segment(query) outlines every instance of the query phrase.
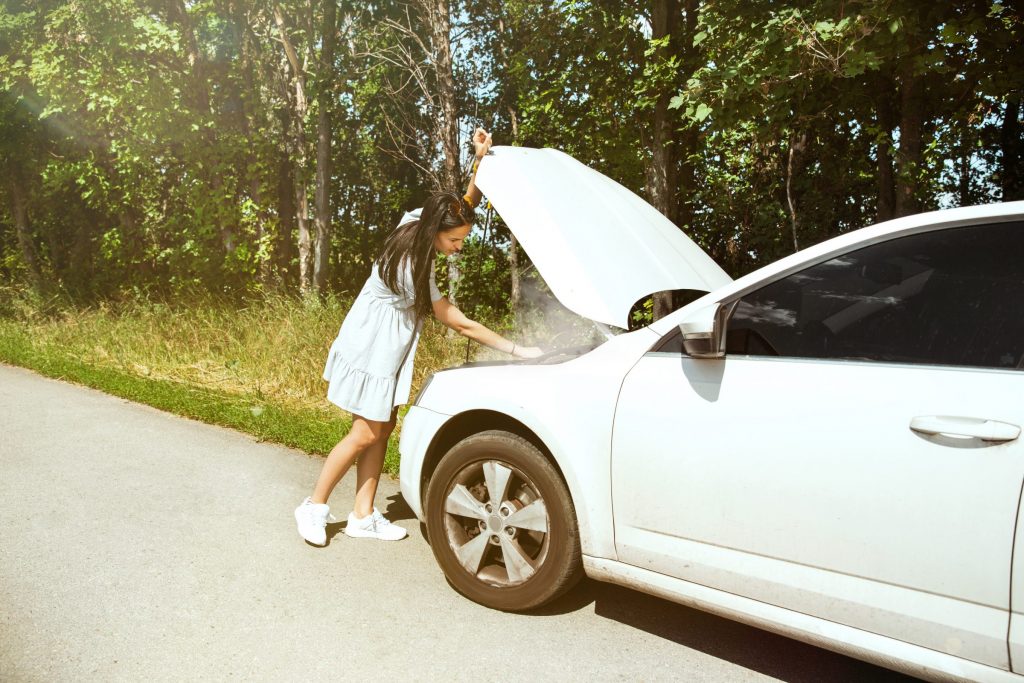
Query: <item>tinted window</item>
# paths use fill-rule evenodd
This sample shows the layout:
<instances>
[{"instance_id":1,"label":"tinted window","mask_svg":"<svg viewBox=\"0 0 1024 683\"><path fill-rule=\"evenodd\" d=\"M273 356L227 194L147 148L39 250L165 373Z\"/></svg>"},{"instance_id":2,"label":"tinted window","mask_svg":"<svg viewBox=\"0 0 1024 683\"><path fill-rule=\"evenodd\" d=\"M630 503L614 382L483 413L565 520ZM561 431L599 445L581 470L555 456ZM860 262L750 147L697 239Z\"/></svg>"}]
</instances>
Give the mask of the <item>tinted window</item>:
<instances>
[{"instance_id":1,"label":"tinted window","mask_svg":"<svg viewBox=\"0 0 1024 683\"><path fill-rule=\"evenodd\" d=\"M683 353L684 349L682 342L682 335L678 327L675 327L658 341L649 351L678 354Z\"/></svg>"},{"instance_id":2,"label":"tinted window","mask_svg":"<svg viewBox=\"0 0 1024 683\"><path fill-rule=\"evenodd\" d=\"M851 252L788 276L742 298L733 313L726 336L728 353L1014 368L1024 368L1024 223L1003 224L941 230L899 238Z\"/></svg>"}]
</instances>

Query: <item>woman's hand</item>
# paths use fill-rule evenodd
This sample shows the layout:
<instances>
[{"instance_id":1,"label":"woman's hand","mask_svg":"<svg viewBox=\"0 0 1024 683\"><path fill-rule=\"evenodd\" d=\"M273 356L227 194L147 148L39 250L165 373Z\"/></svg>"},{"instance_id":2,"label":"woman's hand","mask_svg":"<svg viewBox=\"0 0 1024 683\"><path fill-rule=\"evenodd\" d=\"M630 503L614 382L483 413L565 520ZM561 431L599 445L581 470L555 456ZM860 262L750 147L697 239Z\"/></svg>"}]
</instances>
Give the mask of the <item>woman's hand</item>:
<instances>
[{"instance_id":1,"label":"woman's hand","mask_svg":"<svg viewBox=\"0 0 1024 683\"><path fill-rule=\"evenodd\" d=\"M528 359L529 358L535 358L544 354L543 350L537 347L522 347L517 345L515 348L514 356L520 358Z\"/></svg>"},{"instance_id":2,"label":"woman's hand","mask_svg":"<svg viewBox=\"0 0 1024 683\"><path fill-rule=\"evenodd\" d=\"M491 134L481 127L478 127L474 133L473 138L473 142L475 149L475 155L477 159L481 159L488 151L492 144Z\"/></svg>"},{"instance_id":3,"label":"woman's hand","mask_svg":"<svg viewBox=\"0 0 1024 683\"><path fill-rule=\"evenodd\" d=\"M507 352L516 357L525 359L538 357L544 354L543 350L537 347L522 347L499 335L483 325L468 318L454 305L450 303L445 296L438 300L433 302L433 312L438 321L458 333L483 345L501 352Z\"/></svg>"}]
</instances>

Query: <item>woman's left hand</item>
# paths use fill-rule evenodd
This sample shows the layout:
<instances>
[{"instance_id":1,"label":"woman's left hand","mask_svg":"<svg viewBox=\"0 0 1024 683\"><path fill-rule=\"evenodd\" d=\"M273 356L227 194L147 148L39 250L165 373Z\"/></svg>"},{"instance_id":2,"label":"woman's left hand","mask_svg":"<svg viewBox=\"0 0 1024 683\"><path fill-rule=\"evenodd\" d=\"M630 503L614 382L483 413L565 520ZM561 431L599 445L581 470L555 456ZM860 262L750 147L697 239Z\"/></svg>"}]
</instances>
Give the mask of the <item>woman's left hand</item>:
<instances>
[{"instance_id":1,"label":"woman's left hand","mask_svg":"<svg viewBox=\"0 0 1024 683\"><path fill-rule=\"evenodd\" d=\"M486 155L492 144L491 134L481 127L478 127L474 133L473 138L473 142L475 149L475 156L479 159Z\"/></svg>"}]
</instances>

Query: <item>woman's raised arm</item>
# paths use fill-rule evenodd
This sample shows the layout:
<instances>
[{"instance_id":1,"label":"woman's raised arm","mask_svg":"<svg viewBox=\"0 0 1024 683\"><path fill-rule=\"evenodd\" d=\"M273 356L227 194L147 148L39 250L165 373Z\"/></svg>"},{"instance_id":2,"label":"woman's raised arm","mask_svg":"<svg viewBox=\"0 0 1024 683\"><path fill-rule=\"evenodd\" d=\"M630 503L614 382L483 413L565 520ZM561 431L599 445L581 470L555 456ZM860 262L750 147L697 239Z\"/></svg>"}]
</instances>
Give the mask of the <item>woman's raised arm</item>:
<instances>
[{"instance_id":1,"label":"woman's raised arm","mask_svg":"<svg viewBox=\"0 0 1024 683\"><path fill-rule=\"evenodd\" d=\"M473 207L477 206L482 198L482 194L475 184L475 179L478 163L487 153L492 144L491 135L481 127L474 132L473 141L475 149L475 157L473 167L465 197Z\"/></svg>"}]
</instances>

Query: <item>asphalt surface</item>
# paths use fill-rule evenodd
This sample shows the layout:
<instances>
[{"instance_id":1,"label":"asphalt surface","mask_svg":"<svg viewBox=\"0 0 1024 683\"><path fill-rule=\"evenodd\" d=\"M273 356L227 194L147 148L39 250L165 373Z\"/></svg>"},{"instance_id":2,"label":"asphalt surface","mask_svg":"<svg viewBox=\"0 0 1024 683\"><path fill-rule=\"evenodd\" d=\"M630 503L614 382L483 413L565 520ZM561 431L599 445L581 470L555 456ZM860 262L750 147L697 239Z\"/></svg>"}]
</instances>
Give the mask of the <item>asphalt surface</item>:
<instances>
[{"instance_id":1,"label":"asphalt surface","mask_svg":"<svg viewBox=\"0 0 1024 683\"><path fill-rule=\"evenodd\" d=\"M836 681L909 680L873 666L636 592L587 580L558 602L532 615L512 615L483 608L459 596L447 585L394 481L383 481L377 506L412 533L397 544L345 537L341 523L328 525L329 545L319 550L304 543L295 531L292 509L310 491L322 460L227 429L209 426L87 389L0 364L0 679L7 681L320 680L381 679L503 681L535 680ZM349 475L332 496L332 511L343 521L353 501L353 476Z\"/></svg>"}]
</instances>

